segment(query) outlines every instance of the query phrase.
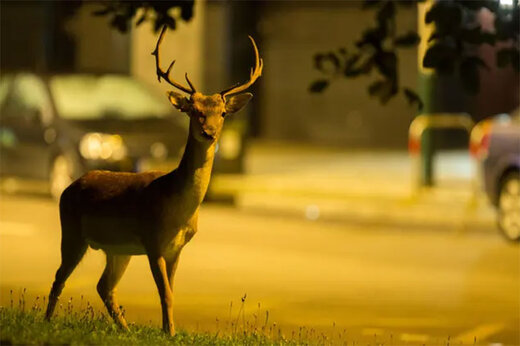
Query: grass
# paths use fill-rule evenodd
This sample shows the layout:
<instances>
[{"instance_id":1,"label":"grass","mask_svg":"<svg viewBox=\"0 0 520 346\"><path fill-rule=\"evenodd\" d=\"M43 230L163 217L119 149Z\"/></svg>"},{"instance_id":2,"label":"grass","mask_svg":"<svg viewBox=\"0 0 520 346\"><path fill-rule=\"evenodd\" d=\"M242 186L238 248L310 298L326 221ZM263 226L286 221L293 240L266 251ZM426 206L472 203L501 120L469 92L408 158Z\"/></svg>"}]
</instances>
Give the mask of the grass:
<instances>
[{"instance_id":1,"label":"grass","mask_svg":"<svg viewBox=\"0 0 520 346\"><path fill-rule=\"evenodd\" d=\"M274 324L268 325L268 311L264 323L258 326L256 316L254 322L245 321L243 310L245 295L242 299L242 307L236 317L231 317L229 322L221 325L218 332L189 332L179 329L174 337L170 337L163 333L157 326L129 325L129 331L124 331L117 327L105 313L96 310L87 302L80 301L80 308L74 308L71 298L65 305L59 303L56 316L49 322L44 320L45 297L41 300L38 296L30 308L26 306L24 289L15 305L11 290L10 307L0 307L0 345L16 344L51 345L194 345L276 345L321 344L330 343L323 334L323 340L303 341L300 335L287 340L282 334L280 329Z\"/></svg>"},{"instance_id":2,"label":"grass","mask_svg":"<svg viewBox=\"0 0 520 346\"><path fill-rule=\"evenodd\" d=\"M25 311L2 307L0 311L0 344L4 345L15 344L40 344L107 345L258 345L287 345L295 343L284 340L271 340L264 336L247 333L224 336L206 333L189 333L185 331L178 331L174 337L170 337L163 333L161 329L156 327L131 325L128 332L122 331L103 315L91 317L87 311L81 316L74 314L70 316L58 316L50 322L44 321L42 312L34 311Z\"/></svg>"},{"instance_id":3,"label":"grass","mask_svg":"<svg viewBox=\"0 0 520 346\"><path fill-rule=\"evenodd\" d=\"M8 307L0 307L0 345L148 345L306 345L400 345L398 340L396 344L390 334L390 339L374 334L372 341L360 342L347 337L347 330L338 331L333 323L333 331L327 335L318 332L312 328L300 327L286 336L280 327L269 321L269 310L262 311L259 303L257 312L252 314L252 318L246 318L244 308L247 295L243 295L237 314L233 314L233 302L230 303L227 321L216 320L216 332L191 332L179 329L174 337L167 336L158 326L152 326L129 324L129 331L122 331L105 313L96 309L81 297L75 308L71 299L66 302L58 302L55 316L50 322L44 321L44 310L46 306L46 298L36 297L31 307L26 306L25 289L19 293L18 299L14 299L12 289L10 293L10 303ZM451 345L449 336L448 339L433 344ZM475 337L474 345L478 344Z\"/></svg>"},{"instance_id":4,"label":"grass","mask_svg":"<svg viewBox=\"0 0 520 346\"><path fill-rule=\"evenodd\" d=\"M34 344L39 345L43 344L97 345L296 345L296 341L286 340L283 336L274 338L261 331L247 330L235 331L226 336L219 333L190 333L182 330L178 331L174 337L170 337L163 333L161 329L155 326L142 326L130 324L129 331L123 331L114 324L104 313L96 312L90 305L83 310L77 311L67 308L63 314L53 318L51 322L45 321L43 311L34 307L28 310L18 307L0 307L0 345L19 344Z\"/></svg>"}]
</instances>

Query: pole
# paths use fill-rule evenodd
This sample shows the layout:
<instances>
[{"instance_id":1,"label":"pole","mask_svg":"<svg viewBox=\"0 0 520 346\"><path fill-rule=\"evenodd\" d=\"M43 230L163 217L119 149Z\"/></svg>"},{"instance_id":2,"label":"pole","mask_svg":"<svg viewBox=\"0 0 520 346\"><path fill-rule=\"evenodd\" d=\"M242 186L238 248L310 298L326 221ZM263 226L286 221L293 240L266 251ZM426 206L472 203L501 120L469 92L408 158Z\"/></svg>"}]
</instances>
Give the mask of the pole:
<instances>
[{"instance_id":1,"label":"pole","mask_svg":"<svg viewBox=\"0 0 520 346\"><path fill-rule=\"evenodd\" d=\"M436 108L435 95L435 88L436 78L435 71L428 68L424 68L422 63L425 54L429 46L428 39L434 31L434 24L425 24L425 18L426 14L433 5L434 0L429 0L418 3L418 33L421 38L418 50L418 91L424 106L422 113L434 113L441 110ZM420 153L418 173L419 184L422 186L433 186L434 182L433 177L434 141L433 132L429 129L421 137Z\"/></svg>"}]
</instances>

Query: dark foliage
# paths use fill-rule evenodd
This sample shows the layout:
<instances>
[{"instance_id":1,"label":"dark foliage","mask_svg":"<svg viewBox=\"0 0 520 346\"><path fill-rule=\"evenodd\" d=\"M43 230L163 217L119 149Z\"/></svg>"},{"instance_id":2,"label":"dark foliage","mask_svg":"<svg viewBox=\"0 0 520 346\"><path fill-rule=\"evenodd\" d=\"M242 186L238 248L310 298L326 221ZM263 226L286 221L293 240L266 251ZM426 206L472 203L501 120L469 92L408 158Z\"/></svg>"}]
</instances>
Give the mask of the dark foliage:
<instances>
[{"instance_id":1,"label":"dark foliage","mask_svg":"<svg viewBox=\"0 0 520 346\"><path fill-rule=\"evenodd\" d=\"M310 91L313 92L321 92L327 88L329 84L329 81L325 79L320 79L322 80L317 80L313 82L310 86Z\"/></svg>"},{"instance_id":2,"label":"dark foliage","mask_svg":"<svg viewBox=\"0 0 520 346\"><path fill-rule=\"evenodd\" d=\"M154 0L120 0L116 1L96 1L99 5L99 9L93 12L93 15L100 16L105 16L109 18L111 27L112 26L121 32L127 32L130 26L135 17L135 25L139 25L146 21L153 21L154 25L154 29L156 32L166 24L173 31L176 27L176 21L179 20L189 21L193 15L193 10L194 0L172 0L168 1ZM180 13L179 18L175 18L169 10L178 9ZM144 10L138 16L138 9Z\"/></svg>"},{"instance_id":3,"label":"dark foliage","mask_svg":"<svg viewBox=\"0 0 520 346\"><path fill-rule=\"evenodd\" d=\"M498 0L444 0L435 2L425 16L425 22L435 24L435 30L428 40L430 45L423 58L423 67L434 69L438 74L453 74L457 75L466 91L472 94L478 93L480 86L479 70L490 68L474 53L481 44L495 45L499 43L504 47L497 51L497 66L502 68L511 65L518 74L520 61L519 52L519 13L518 0L515 0L513 8L504 9L499 6ZM401 35L396 34L396 17L399 7L416 5L424 0L397 1L393 0L364 0L363 8L375 11L376 26L366 29L355 43L355 47L351 53L345 48L329 52L315 54L315 67L327 77L313 83L309 89L312 92L322 92L335 77L353 78L363 75L370 75L375 71L378 76L368 89L370 95L377 98L384 104L401 91L411 105L416 105L420 110L423 104L416 92L409 88L400 86L398 72L398 49L414 47L421 41L419 35L413 29ZM495 28L493 32L483 30L475 20L477 12L485 8L495 14ZM323 66L334 66L327 69Z\"/></svg>"},{"instance_id":4,"label":"dark foliage","mask_svg":"<svg viewBox=\"0 0 520 346\"><path fill-rule=\"evenodd\" d=\"M404 88L403 90L404 94L410 105L415 105L419 108L417 109L422 109L423 107L423 103L419 96L416 93L416 92L408 88Z\"/></svg>"}]
</instances>

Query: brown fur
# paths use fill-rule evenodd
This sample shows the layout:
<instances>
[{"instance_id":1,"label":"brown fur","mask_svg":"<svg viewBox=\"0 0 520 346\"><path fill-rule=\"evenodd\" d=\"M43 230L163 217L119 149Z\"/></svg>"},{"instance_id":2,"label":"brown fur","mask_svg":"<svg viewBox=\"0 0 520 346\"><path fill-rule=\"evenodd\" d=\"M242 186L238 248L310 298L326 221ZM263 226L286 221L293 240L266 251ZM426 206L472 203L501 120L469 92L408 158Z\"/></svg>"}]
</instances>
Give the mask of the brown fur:
<instances>
[{"instance_id":1,"label":"brown fur","mask_svg":"<svg viewBox=\"0 0 520 346\"><path fill-rule=\"evenodd\" d=\"M147 255L160 296L163 314L163 329L169 334L173 334L172 293L173 279L181 250L197 231L198 210L208 188L214 158L215 146L223 126L226 101L219 95L206 96L197 93L188 99L170 91L170 102L179 108L188 106L187 112L190 117L189 135L185 151L178 168L168 173L160 172L127 173L100 171L89 172L72 183L63 193L60 200L60 216L62 228L62 261L50 294L46 317L50 319L65 282L83 256L88 246L103 250L107 257L107 265L97 287L98 291L110 314L121 327L127 328L127 323L122 315L115 297L115 287L123 274L132 255ZM242 94L239 100L233 100L233 107L226 110L236 111L245 105L251 96Z\"/></svg>"},{"instance_id":2,"label":"brown fur","mask_svg":"<svg viewBox=\"0 0 520 346\"><path fill-rule=\"evenodd\" d=\"M57 301L69 276L81 260L89 246L95 249L102 249L106 254L107 264L96 288L108 311L118 325L127 330L127 324L120 310L115 294L115 288L133 255L146 255L160 296L162 312L163 330L170 335L174 335L173 312L173 280L181 250L197 231L197 224L199 208L208 188L214 157L216 143L220 136L225 116L239 111L253 95L249 93L243 93L261 74L263 64L254 41L250 36L256 55L255 67L248 82L217 94L207 96L197 92L186 75L189 89L170 79L169 75L171 67L165 72L159 66L159 48L167 26L162 29L154 53L158 78L162 78L178 89L190 94L189 98L172 91L168 92L169 99L173 106L190 116L188 141L179 167L171 172L120 173L104 171L89 172L71 184L63 193L60 200L60 215L62 236L61 247L62 260L51 289L46 315L47 321L52 317Z\"/></svg>"}]
</instances>

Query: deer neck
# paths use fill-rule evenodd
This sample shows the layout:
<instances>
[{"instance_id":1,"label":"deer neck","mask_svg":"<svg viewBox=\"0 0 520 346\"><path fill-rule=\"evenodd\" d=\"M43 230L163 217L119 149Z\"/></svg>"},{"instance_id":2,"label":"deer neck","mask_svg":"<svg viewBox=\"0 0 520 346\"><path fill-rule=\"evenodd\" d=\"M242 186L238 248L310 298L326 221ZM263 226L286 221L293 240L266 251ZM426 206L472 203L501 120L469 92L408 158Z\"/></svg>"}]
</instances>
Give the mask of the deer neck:
<instances>
[{"instance_id":1,"label":"deer neck","mask_svg":"<svg viewBox=\"0 0 520 346\"><path fill-rule=\"evenodd\" d=\"M185 205L200 205L207 191L210 180L214 158L216 141L212 142L201 142L194 138L190 131L184 153L180 163L177 169L171 174L175 173L174 178L182 199Z\"/></svg>"}]
</instances>

